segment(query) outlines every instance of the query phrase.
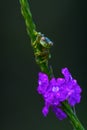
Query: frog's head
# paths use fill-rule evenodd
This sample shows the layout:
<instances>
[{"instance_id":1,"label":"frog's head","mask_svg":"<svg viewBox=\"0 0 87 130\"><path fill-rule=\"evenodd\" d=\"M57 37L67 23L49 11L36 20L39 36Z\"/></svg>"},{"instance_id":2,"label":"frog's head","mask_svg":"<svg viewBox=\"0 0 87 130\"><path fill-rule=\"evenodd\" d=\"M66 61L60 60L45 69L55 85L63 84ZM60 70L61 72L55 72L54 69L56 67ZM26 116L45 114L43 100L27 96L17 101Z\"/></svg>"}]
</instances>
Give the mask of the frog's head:
<instances>
[{"instance_id":1,"label":"frog's head","mask_svg":"<svg viewBox=\"0 0 87 130\"><path fill-rule=\"evenodd\" d=\"M46 37L42 34L42 36L40 40L40 44L44 47L47 48L51 48L49 47L53 46L53 43L50 39Z\"/></svg>"}]
</instances>

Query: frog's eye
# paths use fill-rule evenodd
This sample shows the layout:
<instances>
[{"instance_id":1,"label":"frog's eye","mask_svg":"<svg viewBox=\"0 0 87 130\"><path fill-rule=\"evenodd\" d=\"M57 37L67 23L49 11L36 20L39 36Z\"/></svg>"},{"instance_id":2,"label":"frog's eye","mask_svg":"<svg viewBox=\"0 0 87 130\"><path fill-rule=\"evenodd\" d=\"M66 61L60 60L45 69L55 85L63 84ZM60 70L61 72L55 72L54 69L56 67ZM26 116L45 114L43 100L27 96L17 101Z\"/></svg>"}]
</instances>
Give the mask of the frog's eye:
<instances>
[{"instance_id":1,"label":"frog's eye","mask_svg":"<svg viewBox=\"0 0 87 130\"><path fill-rule=\"evenodd\" d=\"M40 42L43 47L49 47L53 45L53 44L52 40L51 42L49 38L42 36Z\"/></svg>"},{"instance_id":2,"label":"frog's eye","mask_svg":"<svg viewBox=\"0 0 87 130\"><path fill-rule=\"evenodd\" d=\"M45 37L45 40L48 44L52 46L53 44L53 43L49 38Z\"/></svg>"}]
</instances>

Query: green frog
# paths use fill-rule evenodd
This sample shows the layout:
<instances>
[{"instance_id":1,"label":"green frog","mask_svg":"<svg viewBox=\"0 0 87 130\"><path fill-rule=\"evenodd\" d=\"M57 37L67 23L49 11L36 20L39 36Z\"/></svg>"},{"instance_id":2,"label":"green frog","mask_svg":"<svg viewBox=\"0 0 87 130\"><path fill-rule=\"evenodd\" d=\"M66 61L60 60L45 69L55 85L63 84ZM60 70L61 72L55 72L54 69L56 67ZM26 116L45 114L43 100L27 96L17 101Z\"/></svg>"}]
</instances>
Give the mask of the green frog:
<instances>
[{"instance_id":1,"label":"green frog","mask_svg":"<svg viewBox=\"0 0 87 130\"><path fill-rule=\"evenodd\" d=\"M43 63L48 61L48 60L51 56L49 50L52 45L53 47L53 42L48 38L43 35L45 34L37 33L36 38L36 39L32 44L32 45L34 49L34 53L36 61L38 64Z\"/></svg>"}]
</instances>

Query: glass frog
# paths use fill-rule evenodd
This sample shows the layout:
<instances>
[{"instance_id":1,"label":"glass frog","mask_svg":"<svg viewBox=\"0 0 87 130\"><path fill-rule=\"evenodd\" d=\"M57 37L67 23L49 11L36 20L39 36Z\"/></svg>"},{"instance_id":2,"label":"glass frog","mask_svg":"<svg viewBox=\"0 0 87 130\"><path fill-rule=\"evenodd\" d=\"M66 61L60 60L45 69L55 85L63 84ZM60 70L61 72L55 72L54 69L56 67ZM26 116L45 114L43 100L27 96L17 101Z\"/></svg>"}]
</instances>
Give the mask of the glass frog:
<instances>
[{"instance_id":1,"label":"glass frog","mask_svg":"<svg viewBox=\"0 0 87 130\"><path fill-rule=\"evenodd\" d=\"M43 35L45 34L37 33L36 40L32 43L34 50L35 58L38 64L41 63L49 61L48 60L51 56L49 50L52 45L53 47L53 43L54 42L50 41L51 40Z\"/></svg>"}]
</instances>

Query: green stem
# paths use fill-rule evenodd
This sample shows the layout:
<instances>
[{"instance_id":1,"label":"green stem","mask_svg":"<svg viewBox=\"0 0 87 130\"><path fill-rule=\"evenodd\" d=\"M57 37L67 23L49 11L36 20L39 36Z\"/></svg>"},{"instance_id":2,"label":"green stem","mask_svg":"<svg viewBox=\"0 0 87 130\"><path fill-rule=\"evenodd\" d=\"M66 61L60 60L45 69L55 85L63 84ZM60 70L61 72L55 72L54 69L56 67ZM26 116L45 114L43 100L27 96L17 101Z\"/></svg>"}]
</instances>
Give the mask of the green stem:
<instances>
[{"instance_id":1,"label":"green stem","mask_svg":"<svg viewBox=\"0 0 87 130\"><path fill-rule=\"evenodd\" d=\"M73 111L69 104L67 102L63 102L62 105L63 110L64 110L68 117L71 122L71 123L73 126L75 130L85 130L81 123L76 115Z\"/></svg>"},{"instance_id":2,"label":"green stem","mask_svg":"<svg viewBox=\"0 0 87 130\"><path fill-rule=\"evenodd\" d=\"M49 68L48 63L48 59L44 60L44 62L39 61L44 58L40 55L38 57L35 53L39 51L37 50L41 51L44 49L42 47L42 50L40 50L41 46L41 44L39 47L39 42L38 40L36 43L38 32L36 31L36 27L33 21L32 16L30 9L29 4L27 0L19 0L20 2L22 15L23 15L25 22L28 34L30 37L32 44L33 50L34 48L34 54L36 57L36 61L40 68L42 72L46 73L46 75L47 73L50 78L52 74L52 68ZM68 117L70 120L72 124L75 129L76 130L85 130L75 114L74 113L71 108L67 103L63 103L62 106L63 106L63 110L65 111L68 116ZM36 47L35 44L33 44L34 43L38 44Z\"/></svg>"},{"instance_id":3,"label":"green stem","mask_svg":"<svg viewBox=\"0 0 87 130\"><path fill-rule=\"evenodd\" d=\"M32 42L34 42L34 41L36 37L35 32L36 34L36 27L33 21L32 16L30 9L29 4L27 0L19 0L21 5L21 12L25 20L25 21L27 32L30 37Z\"/></svg>"},{"instance_id":4,"label":"green stem","mask_svg":"<svg viewBox=\"0 0 87 130\"><path fill-rule=\"evenodd\" d=\"M24 18L26 26L27 32L31 40L32 46L33 48L36 61L36 62L39 66L42 72L43 72L49 75L49 78L51 73L51 72L48 66L48 60L44 61L46 62L41 63L38 57L38 60L35 52L40 49L38 49L39 47L39 44L38 46L38 47L34 47L33 43L36 41L38 33L36 30L36 27L33 21L32 14L31 13L29 4L27 0L19 0L20 2L21 8L21 12ZM36 43L38 44L40 43Z\"/></svg>"}]
</instances>

